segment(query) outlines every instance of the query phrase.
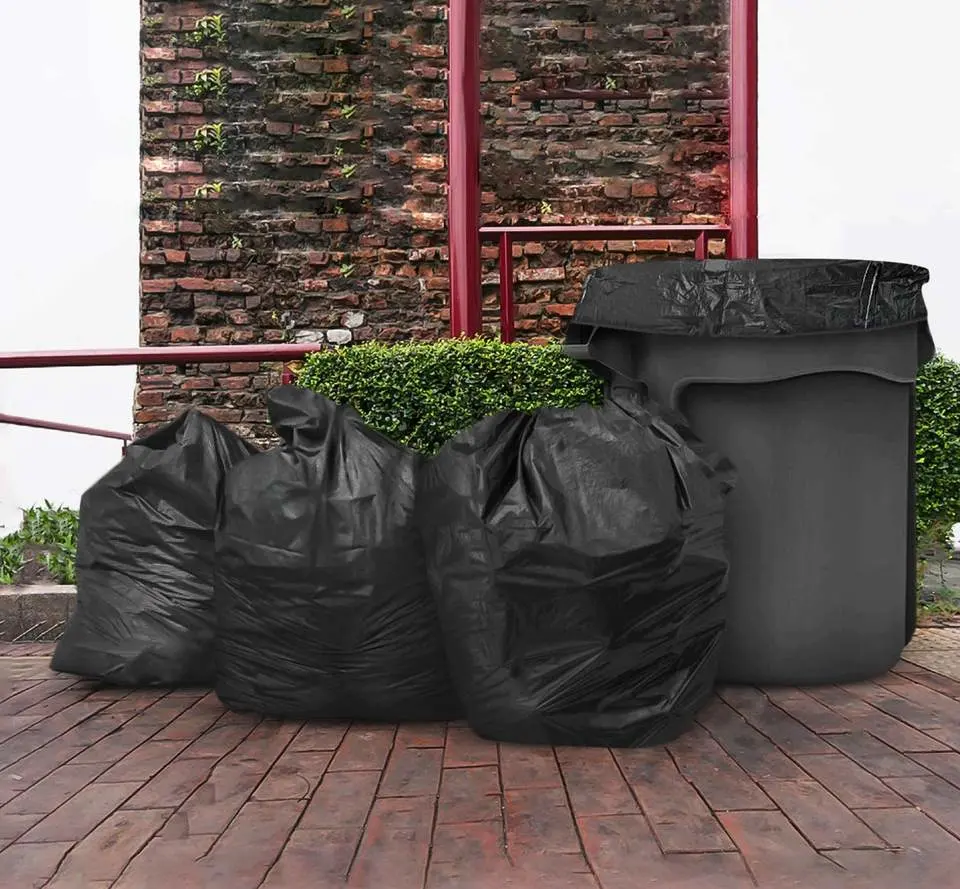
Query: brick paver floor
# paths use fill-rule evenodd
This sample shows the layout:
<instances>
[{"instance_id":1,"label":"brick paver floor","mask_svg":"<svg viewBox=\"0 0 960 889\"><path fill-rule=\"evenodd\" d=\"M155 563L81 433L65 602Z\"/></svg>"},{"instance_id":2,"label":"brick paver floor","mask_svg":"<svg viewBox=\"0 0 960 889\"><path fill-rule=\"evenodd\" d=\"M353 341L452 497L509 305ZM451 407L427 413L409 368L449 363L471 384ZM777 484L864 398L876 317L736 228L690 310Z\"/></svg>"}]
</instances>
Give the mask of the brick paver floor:
<instances>
[{"instance_id":1,"label":"brick paver floor","mask_svg":"<svg viewBox=\"0 0 960 889\"><path fill-rule=\"evenodd\" d=\"M896 670L872 682L807 689L721 688L692 731L669 747L640 750L528 747L483 741L461 723L390 726L269 720L226 711L209 690L137 691L110 689L49 672L44 646L7 646L0 661L0 889L174 889L179 886L212 889L303 889L344 885L374 889L590 889L800 887L960 887L960 681L920 665L930 650L960 666L960 630L923 631Z\"/></svg>"}]
</instances>

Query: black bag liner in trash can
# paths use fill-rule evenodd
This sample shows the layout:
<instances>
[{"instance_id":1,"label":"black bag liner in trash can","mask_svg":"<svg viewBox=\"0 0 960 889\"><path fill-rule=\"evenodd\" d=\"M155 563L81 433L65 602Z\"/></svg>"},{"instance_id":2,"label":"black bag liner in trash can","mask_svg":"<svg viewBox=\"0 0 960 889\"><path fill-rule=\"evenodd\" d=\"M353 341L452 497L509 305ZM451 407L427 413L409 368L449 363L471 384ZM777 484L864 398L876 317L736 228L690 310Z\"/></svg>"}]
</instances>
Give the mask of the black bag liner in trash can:
<instances>
[{"instance_id":1,"label":"black bag liner in trash can","mask_svg":"<svg viewBox=\"0 0 960 889\"><path fill-rule=\"evenodd\" d=\"M227 477L222 523L217 535L218 695L230 708L303 718L324 717L386 721L447 719L459 711L449 680L436 613L427 582L423 548L414 522L415 478L420 456L367 427L355 412L302 388L280 387L267 395L270 419L285 445L250 459Z\"/></svg>"},{"instance_id":2,"label":"black bag liner in trash can","mask_svg":"<svg viewBox=\"0 0 960 889\"><path fill-rule=\"evenodd\" d=\"M724 618L723 594L727 565L722 538L723 502L730 478L729 467L644 405L635 392L618 392L604 406L503 413L487 419L455 437L425 466L420 483L418 512L428 549L428 562L454 681L473 729L489 739L543 744L637 746L664 743L684 732L712 691Z\"/></svg>"},{"instance_id":3,"label":"black bag liner in trash can","mask_svg":"<svg viewBox=\"0 0 960 889\"><path fill-rule=\"evenodd\" d=\"M568 329L567 350L611 378L641 379L654 400L684 415L698 438L728 457L737 468L738 484L728 503L726 527L730 552L729 608L719 680L757 684L811 684L852 681L883 673L895 663L915 627L916 585L914 482L914 391L918 368L934 354L921 289L930 276L925 268L897 263L854 260L765 260L652 262L611 266L592 272Z\"/></svg>"},{"instance_id":4,"label":"black bag liner in trash can","mask_svg":"<svg viewBox=\"0 0 960 889\"><path fill-rule=\"evenodd\" d=\"M169 424L130 445L120 463L83 494L80 507L77 558L77 605L53 654L52 669L128 686L169 686L212 683L214 662L214 623L213 594L214 526L226 471L256 450L221 424L194 409Z\"/></svg>"}]
</instances>

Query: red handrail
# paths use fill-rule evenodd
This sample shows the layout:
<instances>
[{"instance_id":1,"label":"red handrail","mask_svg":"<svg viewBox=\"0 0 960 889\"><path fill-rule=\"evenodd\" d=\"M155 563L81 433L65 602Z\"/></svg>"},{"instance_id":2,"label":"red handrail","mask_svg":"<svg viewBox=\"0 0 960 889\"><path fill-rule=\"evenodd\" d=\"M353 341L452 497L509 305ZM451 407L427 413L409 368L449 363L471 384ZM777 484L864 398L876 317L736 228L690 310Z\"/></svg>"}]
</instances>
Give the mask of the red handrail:
<instances>
[{"instance_id":1,"label":"red handrail","mask_svg":"<svg viewBox=\"0 0 960 889\"><path fill-rule=\"evenodd\" d=\"M277 345L260 345L165 347L146 347L112 350L83 350L28 352L0 352L0 369L96 366L121 366L153 364L171 364L175 365L245 361L287 361L300 360L305 354L322 348L318 345L281 344Z\"/></svg>"},{"instance_id":2,"label":"red handrail","mask_svg":"<svg viewBox=\"0 0 960 889\"><path fill-rule=\"evenodd\" d=\"M169 347L145 347L114 350L82 350L0 353L0 369L12 369L99 366L121 366L155 364L169 364L178 365L246 361L295 361L322 347L314 344L274 344L267 345ZM121 440L124 448L134 438L133 434L0 413L0 425L13 425ZM285 365L281 379L282 383L292 383L293 375Z\"/></svg>"},{"instance_id":3,"label":"red handrail","mask_svg":"<svg viewBox=\"0 0 960 889\"><path fill-rule=\"evenodd\" d=\"M123 441L124 445L133 439L133 434L113 431L71 424L60 423L0 413L0 424L21 426L22 427L47 429L72 433L82 435L113 439Z\"/></svg>"},{"instance_id":4,"label":"red handrail","mask_svg":"<svg viewBox=\"0 0 960 889\"><path fill-rule=\"evenodd\" d=\"M515 332L514 271L512 249L514 243L552 241L567 241L580 239L607 240L695 239L695 257L702 260L708 258L710 240L723 240L726 254L730 251L730 227L723 225L686 225L672 226L651 224L618 226L598 225L572 226L493 226L480 228L480 240L499 243L499 297L501 341L513 342Z\"/></svg>"}]
</instances>

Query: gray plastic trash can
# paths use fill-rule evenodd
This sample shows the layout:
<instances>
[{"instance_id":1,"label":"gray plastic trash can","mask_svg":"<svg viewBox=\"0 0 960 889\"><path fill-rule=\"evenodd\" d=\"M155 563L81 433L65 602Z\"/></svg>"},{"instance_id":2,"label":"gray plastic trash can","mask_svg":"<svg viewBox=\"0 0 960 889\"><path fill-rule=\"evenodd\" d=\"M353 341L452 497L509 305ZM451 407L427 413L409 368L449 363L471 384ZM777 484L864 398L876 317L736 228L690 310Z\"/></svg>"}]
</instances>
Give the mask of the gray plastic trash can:
<instances>
[{"instance_id":1,"label":"gray plastic trash can","mask_svg":"<svg viewBox=\"0 0 960 889\"><path fill-rule=\"evenodd\" d=\"M731 560L728 619L719 678L732 683L805 684L851 681L881 674L894 665L914 629L916 607L913 404L917 369L934 355L921 289L929 276L925 269L902 264L859 261L764 260L760 261L654 262L606 267L591 274L567 334L567 351L598 369L614 384L618 377L643 381L653 399L684 414L696 435L733 462L739 480L728 500L727 534Z\"/></svg>"}]
</instances>

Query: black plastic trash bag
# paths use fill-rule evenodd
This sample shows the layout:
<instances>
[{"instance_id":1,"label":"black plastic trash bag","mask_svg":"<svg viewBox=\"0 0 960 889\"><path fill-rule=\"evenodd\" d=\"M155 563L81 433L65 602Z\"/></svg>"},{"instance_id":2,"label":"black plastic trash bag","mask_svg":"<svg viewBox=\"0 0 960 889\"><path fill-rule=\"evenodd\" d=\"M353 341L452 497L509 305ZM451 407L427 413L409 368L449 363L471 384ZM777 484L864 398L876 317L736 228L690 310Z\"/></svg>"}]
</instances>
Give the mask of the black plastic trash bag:
<instances>
[{"instance_id":1,"label":"black plastic trash bag","mask_svg":"<svg viewBox=\"0 0 960 889\"><path fill-rule=\"evenodd\" d=\"M267 396L270 419L285 445L247 461L227 477L222 524L217 534L218 695L230 708L303 718L322 717L391 721L446 719L458 709L449 680L435 608L427 583L424 553L414 522L415 479L420 457L364 425L356 413L303 388L280 387Z\"/></svg>"},{"instance_id":2,"label":"black plastic trash bag","mask_svg":"<svg viewBox=\"0 0 960 889\"><path fill-rule=\"evenodd\" d=\"M510 411L485 420L451 440L423 470L419 488L419 516L427 543L431 585L437 599L452 675L472 729L490 739L541 744L635 746L665 743L683 732L712 692L724 619L723 595L727 566L722 537L723 501L730 481L729 466L710 455L683 428L679 430L645 408L638 394L618 392L602 408L542 409L530 415Z\"/></svg>"},{"instance_id":3,"label":"black plastic trash bag","mask_svg":"<svg viewBox=\"0 0 960 889\"><path fill-rule=\"evenodd\" d=\"M669 335L734 338L790 337L818 333L862 332L911 324L921 324L923 362L934 355L921 288L929 279L929 272L921 267L897 263L854 260L779 259L775 260L722 260L631 263L606 266L590 273L568 329L567 344L586 343L593 328Z\"/></svg>"},{"instance_id":4,"label":"black plastic trash bag","mask_svg":"<svg viewBox=\"0 0 960 889\"><path fill-rule=\"evenodd\" d=\"M85 493L81 499L77 556L77 605L56 648L51 668L127 686L169 686L212 683L214 663L213 637L214 529L226 471L256 450L225 427L193 409L157 431L131 444L121 462Z\"/></svg>"}]
</instances>

